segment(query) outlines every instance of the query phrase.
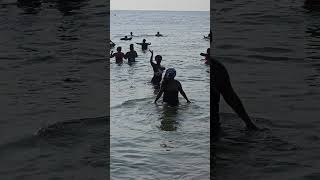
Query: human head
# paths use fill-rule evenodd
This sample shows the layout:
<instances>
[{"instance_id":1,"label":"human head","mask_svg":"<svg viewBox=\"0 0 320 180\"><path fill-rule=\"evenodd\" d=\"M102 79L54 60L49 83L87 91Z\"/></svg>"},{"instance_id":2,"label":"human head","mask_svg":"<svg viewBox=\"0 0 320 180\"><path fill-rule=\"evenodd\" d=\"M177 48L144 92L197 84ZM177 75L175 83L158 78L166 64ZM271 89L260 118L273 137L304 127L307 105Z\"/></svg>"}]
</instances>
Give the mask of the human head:
<instances>
[{"instance_id":1,"label":"human head","mask_svg":"<svg viewBox=\"0 0 320 180\"><path fill-rule=\"evenodd\" d=\"M130 50L133 51L134 49L134 45L132 44L130 44Z\"/></svg>"},{"instance_id":2,"label":"human head","mask_svg":"<svg viewBox=\"0 0 320 180\"><path fill-rule=\"evenodd\" d=\"M156 33L159 34L159 32Z\"/></svg>"},{"instance_id":3,"label":"human head","mask_svg":"<svg viewBox=\"0 0 320 180\"><path fill-rule=\"evenodd\" d=\"M165 77L167 79L174 79L174 78L176 75L176 70L174 68L170 68L166 70Z\"/></svg>"},{"instance_id":4,"label":"human head","mask_svg":"<svg viewBox=\"0 0 320 180\"><path fill-rule=\"evenodd\" d=\"M155 58L155 62L156 60L157 64L160 64L162 59L162 56L160 55L156 55Z\"/></svg>"},{"instance_id":5,"label":"human head","mask_svg":"<svg viewBox=\"0 0 320 180\"><path fill-rule=\"evenodd\" d=\"M131 35L134 33L130 32Z\"/></svg>"},{"instance_id":6,"label":"human head","mask_svg":"<svg viewBox=\"0 0 320 180\"><path fill-rule=\"evenodd\" d=\"M147 42L146 41L146 39L143 39L143 43Z\"/></svg>"},{"instance_id":7,"label":"human head","mask_svg":"<svg viewBox=\"0 0 320 180\"><path fill-rule=\"evenodd\" d=\"M124 37L127 38L127 36Z\"/></svg>"},{"instance_id":8,"label":"human head","mask_svg":"<svg viewBox=\"0 0 320 180\"><path fill-rule=\"evenodd\" d=\"M117 46L117 51L120 52L121 52L122 48L119 46L118 48Z\"/></svg>"}]
</instances>

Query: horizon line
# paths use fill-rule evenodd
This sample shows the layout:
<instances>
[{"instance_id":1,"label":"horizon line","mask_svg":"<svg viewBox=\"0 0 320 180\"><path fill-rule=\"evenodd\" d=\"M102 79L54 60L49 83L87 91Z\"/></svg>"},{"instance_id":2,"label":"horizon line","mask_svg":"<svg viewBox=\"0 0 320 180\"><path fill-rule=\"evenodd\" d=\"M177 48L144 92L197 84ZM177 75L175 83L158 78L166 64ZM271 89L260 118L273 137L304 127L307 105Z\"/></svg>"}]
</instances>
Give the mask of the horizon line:
<instances>
[{"instance_id":1,"label":"horizon line","mask_svg":"<svg viewBox=\"0 0 320 180\"><path fill-rule=\"evenodd\" d=\"M154 9L110 9L110 11L189 11L200 12L198 11L205 12L209 12L210 10L211 9L205 10L170 10Z\"/></svg>"}]
</instances>

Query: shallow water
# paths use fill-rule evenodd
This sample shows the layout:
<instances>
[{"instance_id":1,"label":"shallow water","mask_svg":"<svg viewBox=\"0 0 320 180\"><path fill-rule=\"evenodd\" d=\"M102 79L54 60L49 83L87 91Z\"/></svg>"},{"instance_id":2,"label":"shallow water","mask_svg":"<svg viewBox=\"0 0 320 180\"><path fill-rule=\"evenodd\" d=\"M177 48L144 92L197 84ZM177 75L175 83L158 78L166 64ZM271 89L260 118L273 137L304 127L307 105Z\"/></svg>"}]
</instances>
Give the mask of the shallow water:
<instances>
[{"instance_id":1,"label":"shallow water","mask_svg":"<svg viewBox=\"0 0 320 180\"><path fill-rule=\"evenodd\" d=\"M319 133L319 128L320 76L319 61L320 57L319 44L320 40L319 31L319 22L320 11L310 11L303 8L303 1L294 0L290 1L285 0L275 1L224 1L216 0L212 9L212 22L214 22L214 34L215 44L214 57L225 64L229 71L234 87L243 101L249 113L264 130L256 133L250 133L245 131L241 122L224 102L222 102L222 113L223 135L219 142L214 145L217 157L214 166L214 179L221 179L275 179L319 179Z\"/></svg>"},{"instance_id":2,"label":"shallow water","mask_svg":"<svg viewBox=\"0 0 320 180\"><path fill-rule=\"evenodd\" d=\"M130 66L126 62L121 65L115 64L115 59L111 60L110 70L111 74L111 120L110 124L111 142L111 179L209 179L209 140L209 111L209 67L205 66L200 53L205 52L209 46L209 42L203 39L203 35L207 35L209 31L209 12L177 12L145 11L111 11L111 39L118 46L122 46L123 52L127 52L131 43L141 42L144 38L153 44L149 48L154 50L154 55L160 54L163 58L162 63L166 68L173 67L177 70L176 79L180 81L187 95L193 103L189 104L180 96L181 105L177 108L173 108L162 105L162 98L157 105L153 103L156 95L155 90L150 82L154 72L149 62L150 52L144 53L135 45L136 50L139 56L136 63ZM120 41L120 38L130 34L131 31L135 35L131 41ZM158 30L165 37L154 37Z\"/></svg>"},{"instance_id":3,"label":"shallow water","mask_svg":"<svg viewBox=\"0 0 320 180\"><path fill-rule=\"evenodd\" d=\"M108 73L105 53L107 38L106 10L108 6L103 2L93 0L63 1L48 0L36 1L0 1L0 32L1 36L0 67L0 86L1 112L0 127L1 131L0 142L1 164L0 179L4 180L9 179L106 179L108 170L106 162L108 161L108 140L105 136L108 129L107 125L106 110L109 100L106 94Z\"/></svg>"}]
</instances>

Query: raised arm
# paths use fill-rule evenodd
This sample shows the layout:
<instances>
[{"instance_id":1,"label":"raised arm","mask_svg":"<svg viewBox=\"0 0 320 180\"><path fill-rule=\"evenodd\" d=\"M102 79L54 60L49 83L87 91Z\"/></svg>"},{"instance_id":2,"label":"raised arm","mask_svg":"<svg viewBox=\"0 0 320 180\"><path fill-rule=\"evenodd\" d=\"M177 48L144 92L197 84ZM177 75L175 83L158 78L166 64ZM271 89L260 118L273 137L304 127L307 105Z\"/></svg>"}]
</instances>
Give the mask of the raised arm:
<instances>
[{"instance_id":1,"label":"raised arm","mask_svg":"<svg viewBox=\"0 0 320 180\"><path fill-rule=\"evenodd\" d=\"M150 63L152 65L154 65L153 58L153 51L152 50L148 50L151 52Z\"/></svg>"}]
</instances>

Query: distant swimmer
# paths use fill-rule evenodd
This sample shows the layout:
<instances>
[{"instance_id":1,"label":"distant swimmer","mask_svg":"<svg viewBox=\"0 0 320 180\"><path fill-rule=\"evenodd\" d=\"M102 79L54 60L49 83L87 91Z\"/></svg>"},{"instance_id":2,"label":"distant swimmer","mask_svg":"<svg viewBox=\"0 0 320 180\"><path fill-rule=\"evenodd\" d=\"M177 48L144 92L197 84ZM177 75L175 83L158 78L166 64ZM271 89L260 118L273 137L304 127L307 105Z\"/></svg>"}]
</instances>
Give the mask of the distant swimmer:
<instances>
[{"instance_id":1,"label":"distant swimmer","mask_svg":"<svg viewBox=\"0 0 320 180\"><path fill-rule=\"evenodd\" d=\"M157 33L155 36L160 37L164 36L158 32Z\"/></svg>"},{"instance_id":2,"label":"distant swimmer","mask_svg":"<svg viewBox=\"0 0 320 180\"><path fill-rule=\"evenodd\" d=\"M211 78L213 83L214 84L210 86L211 97L213 101L212 107L213 107L212 113L213 121L212 125L213 125L214 132L217 136L220 129L220 124L219 107L220 95L221 93L223 97L226 102L239 116L245 123L247 128L253 130L259 130L251 120L246 111L240 99L237 95L232 86L230 80L229 75L226 68L219 62L211 57L210 60L210 66L212 70L210 79Z\"/></svg>"},{"instance_id":3,"label":"distant swimmer","mask_svg":"<svg viewBox=\"0 0 320 180\"><path fill-rule=\"evenodd\" d=\"M163 102L167 103L170 106L176 106L179 104L179 100L178 96L179 92L187 101L189 104L190 102L185 93L180 82L179 81L174 79L176 75L176 71L174 68L170 68L168 69L167 69L163 80L161 86L160 90L154 102L156 103L157 101L162 95L163 93Z\"/></svg>"},{"instance_id":4,"label":"distant swimmer","mask_svg":"<svg viewBox=\"0 0 320 180\"><path fill-rule=\"evenodd\" d=\"M133 37L133 33L131 32L130 31L130 36Z\"/></svg>"},{"instance_id":5,"label":"distant swimmer","mask_svg":"<svg viewBox=\"0 0 320 180\"><path fill-rule=\"evenodd\" d=\"M112 50L111 52L110 57L111 58L115 57L116 61L116 63L122 63L123 61L124 56L125 56L123 52L121 52L122 48L120 46L118 47L117 48L117 52L115 53L114 54Z\"/></svg>"},{"instance_id":6,"label":"distant swimmer","mask_svg":"<svg viewBox=\"0 0 320 180\"><path fill-rule=\"evenodd\" d=\"M146 38L145 40L144 38L142 43L135 43L142 46L142 50L147 50L149 45L151 45L151 43L146 43Z\"/></svg>"},{"instance_id":7,"label":"distant swimmer","mask_svg":"<svg viewBox=\"0 0 320 180\"><path fill-rule=\"evenodd\" d=\"M114 48L116 44L110 40L110 48Z\"/></svg>"},{"instance_id":8,"label":"distant swimmer","mask_svg":"<svg viewBox=\"0 0 320 180\"><path fill-rule=\"evenodd\" d=\"M159 86L162 79L162 74L165 69L165 67L161 66L162 56L158 55L155 56L155 59L156 63L153 62L153 52L154 51L150 50L151 54L150 61L150 63L153 69L154 73L154 75L151 81L152 83L153 84Z\"/></svg>"},{"instance_id":9,"label":"distant swimmer","mask_svg":"<svg viewBox=\"0 0 320 180\"><path fill-rule=\"evenodd\" d=\"M126 35L125 37L120 39L121 40L132 40L132 37L128 38Z\"/></svg>"},{"instance_id":10,"label":"distant swimmer","mask_svg":"<svg viewBox=\"0 0 320 180\"><path fill-rule=\"evenodd\" d=\"M207 51L207 53L200 53L200 55L205 57L205 64L209 64L210 60L210 48L208 48Z\"/></svg>"},{"instance_id":11,"label":"distant swimmer","mask_svg":"<svg viewBox=\"0 0 320 180\"><path fill-rule=\"evenodd\" d=\"M132 63L136 61L135 60L138 56L137 52L134 50L134 45L132 44L130 44L130 51L125 54L124 58L127 59L128 59L128 63Z\"/></svg>"}]
</instances>

